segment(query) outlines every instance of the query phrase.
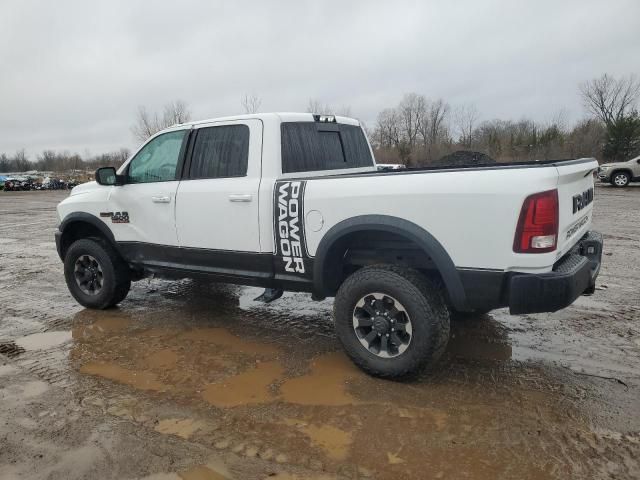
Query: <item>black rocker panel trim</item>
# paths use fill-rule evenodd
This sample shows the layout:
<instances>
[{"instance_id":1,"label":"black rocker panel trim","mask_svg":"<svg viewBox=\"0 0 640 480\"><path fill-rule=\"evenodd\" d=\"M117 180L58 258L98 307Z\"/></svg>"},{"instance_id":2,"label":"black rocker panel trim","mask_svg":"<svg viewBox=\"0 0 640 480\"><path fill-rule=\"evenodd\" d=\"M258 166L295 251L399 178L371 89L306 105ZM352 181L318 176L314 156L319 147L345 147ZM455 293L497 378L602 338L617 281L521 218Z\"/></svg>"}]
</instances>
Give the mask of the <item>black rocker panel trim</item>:
<instances>
[{"instance_id":1,"label":"black rocker panel trim","mask_svg":"<svg viewBox=\"0 0 640 480\"><path fill-rule=\"evenodd\" d=\"M118 244L125 260L133 266L142 267L145 271L172 278L199 277L206 277L217 281L264 287L279 288L296 291L311 291L311 282L295 276L274 276L273 255L268 253L233 251L159 245L139 242L119 242Z\"/></svg>"}]
</instances>

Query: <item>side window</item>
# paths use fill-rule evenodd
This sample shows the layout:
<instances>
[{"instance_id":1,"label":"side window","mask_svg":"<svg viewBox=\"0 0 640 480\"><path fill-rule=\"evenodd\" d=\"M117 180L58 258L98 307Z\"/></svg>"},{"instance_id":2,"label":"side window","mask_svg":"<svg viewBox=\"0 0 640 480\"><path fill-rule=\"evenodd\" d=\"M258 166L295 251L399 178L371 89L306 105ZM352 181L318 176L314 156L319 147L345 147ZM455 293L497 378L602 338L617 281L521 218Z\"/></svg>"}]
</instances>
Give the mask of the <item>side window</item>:
<instances>
[{"instance_id":1,"label":"side window","mask_svg":"<svg viewBox=\"0 0 640 480\"><path fill-rule=\"evenodd\" d=\"M287 173L352 168L370 166L374 163L365 137L361 128L353 125L335 124L327 126L313 122L285 122L281 124L282 146L282 172Z\"/></svg>"},{"instance_id":2,"label":"side window","mask_svg":"<svg viewBox=\"0 0 640 480\"><path fill-rule=\"evenodd\" d=\"M157 137L144 146L131 161L128 168L127 183L144 183L176 180L176 170L179 159L183 141L186 134L187 130L182 130L163 134Z\"/></svg>"},{"instance_id":3,"label":"side window","mask_svg":"<svg viewBox=\"0 0 640 480\"><path fill-rule=\"evenodd\" d=\"M225 125L227 126L206 127L198 130L192 154L189 178L194 179L237 177L246 176L247 172L249 144L249 127L245 125Z\"/></svg>"}]
</instances>

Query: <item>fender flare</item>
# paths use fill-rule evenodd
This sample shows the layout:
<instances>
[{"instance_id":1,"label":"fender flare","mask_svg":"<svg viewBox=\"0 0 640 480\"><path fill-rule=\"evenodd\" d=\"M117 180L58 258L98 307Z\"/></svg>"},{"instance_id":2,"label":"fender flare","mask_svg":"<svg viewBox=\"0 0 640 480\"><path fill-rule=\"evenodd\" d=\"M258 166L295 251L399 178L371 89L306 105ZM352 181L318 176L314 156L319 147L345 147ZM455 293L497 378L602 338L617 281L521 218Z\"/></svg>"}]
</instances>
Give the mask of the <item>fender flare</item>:
<instances>
[{"instance_id":1,"label":"fender flare","mask_svg":"<svg viewBox=\"0 0 640 480\"><path fill-rule=\"evenodd\" d=\"M331 268L327 263L327 257L335 243L349 234L367 230L376 230L400 234L417 244L432 260L441 275L451 302L456 309L462 311L466 310L466 297L463 285L454 263L440 242L426 230L414 223L397 217L382 215L364 215L350 218L336 224L324 235L316 251L313 276L315 292L320 295L326 295L328 287L325 283L326 272Z\"/></svg>"},{"instance_id":2,"label":"fender flare","mask_svg":"<svg viewBox=\"0 0 640 480\"><path fill-rule=\"evenodd\" d=\"M73 212L66 216L60 224L56 233L56 243L58 247L58 253L62 260L63 256L62 247L64 237L70 226L74 224L81 223L89 224L94 227L97 228L119 253L121 253L112 231L109 228L102 220L94 215L84 212Z\"/></svg>"}]
</instances>

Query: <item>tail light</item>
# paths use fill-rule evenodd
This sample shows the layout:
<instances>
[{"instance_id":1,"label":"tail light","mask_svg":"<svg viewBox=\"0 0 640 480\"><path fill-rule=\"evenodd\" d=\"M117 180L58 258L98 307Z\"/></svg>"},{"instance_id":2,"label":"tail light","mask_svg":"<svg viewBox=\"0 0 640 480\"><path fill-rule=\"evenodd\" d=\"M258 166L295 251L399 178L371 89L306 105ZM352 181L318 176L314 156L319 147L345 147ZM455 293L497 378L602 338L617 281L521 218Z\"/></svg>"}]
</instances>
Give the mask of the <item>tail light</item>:
<instances>
[{"instance_id":1,"label":"tail light","mask_svg":"<svg viewBox=\"0 0 640 480\"><path fill-rule=\"evenodd\" d=\"M517 253L542 253L554 251L557 246L559 214L557 189L529 195L523 203L515 235L513 249Z\"/></svg>"}]
</instances>

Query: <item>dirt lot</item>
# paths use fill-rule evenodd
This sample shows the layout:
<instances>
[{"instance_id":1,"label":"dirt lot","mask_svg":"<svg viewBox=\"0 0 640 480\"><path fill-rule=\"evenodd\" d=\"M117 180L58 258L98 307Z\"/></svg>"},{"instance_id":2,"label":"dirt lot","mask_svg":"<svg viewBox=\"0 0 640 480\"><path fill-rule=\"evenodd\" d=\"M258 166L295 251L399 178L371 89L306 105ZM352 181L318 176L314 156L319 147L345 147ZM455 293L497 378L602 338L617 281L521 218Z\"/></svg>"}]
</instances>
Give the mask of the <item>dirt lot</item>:
<instances>
[{"instance_id":1,"label":"dirt lot","mask_svg":"<svg viewBox=\"0 0 640 480\"><path fill-rule=\"evenodd\" d=\"M640 188L597 188L595 227L605 234L605 256L597 293L556 314L511 316L504 310L454 324L448 352L434 373L403 383L372 379L354 368L338 348L332 329L330 301L315 303L303 294L289 294L268 307L252 301L260 290L182 281L145 280L138 282L120 308L101 312L83 310L68 294L53 241L56 204L66 192L0 193L0 478L291 479L407 479L454 478L495 479L640 478Z\"/></svg>"}]
</instances>

